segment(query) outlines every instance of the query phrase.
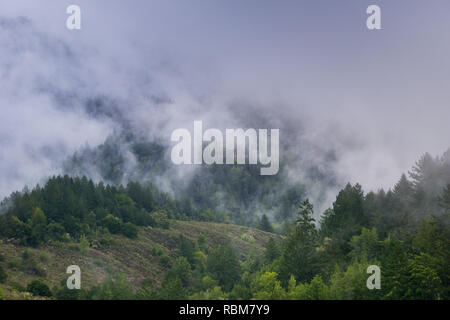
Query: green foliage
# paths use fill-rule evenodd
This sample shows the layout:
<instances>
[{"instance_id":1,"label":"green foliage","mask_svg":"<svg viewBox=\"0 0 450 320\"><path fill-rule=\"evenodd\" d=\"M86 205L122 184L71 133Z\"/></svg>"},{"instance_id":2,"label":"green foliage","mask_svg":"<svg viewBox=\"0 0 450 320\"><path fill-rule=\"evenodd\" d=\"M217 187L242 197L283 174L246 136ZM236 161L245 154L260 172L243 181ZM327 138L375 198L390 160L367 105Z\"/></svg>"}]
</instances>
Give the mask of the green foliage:
<instances>
[{"instance_id":1,"label":"green foliage","mask_svg":"<svg viewBox=\"0 0 450 320\"><path fill-rule=\"evenodd\" d=\"M80 243L79 247L81 252L84 254L86 254L88 252L90 245L90 243L86 236L83 234L80 239Z\"/></svg>"},{"instance_id":2,"label":"green foliage","mask_svg":"<svg viewBox=\"0 0 450 320\"><path fill-rule=\"evenodd\" d=\"M56 299L59 300L82 300L86 299L87 294L84 289L69 289L67 288L66 279L65 279L61 281L61 285L59 289L54 289L55 294L54 294Z\"/></svg>"},{"instance_id":3,"label":"green foliage","mask_svg":"<svg viewBox=\"0 0 450 320\"><path fill-rule=\"evenodd\" d=\"M195 262L195 250L194 246L191 241L187 239L182 235L180 235L178 241L178 245L179 253L181 256L186 258L192 266Z\"/></svg>"},{"instance_id":4,"label":"green foliage","mask_svg":"<svg viewBox=\"0 0 450 320\"><path fill-rule=\"evenodd\" d=\"M441 278L439 277L438 268L439 262L437 258L433 257L428 254L421 252L421 253L413 256L408 262L408 267L410 274L409 280L411 289L409 289L405 297L411 299L441 299L444 290Z\"/></svg>"},{"instance_id":5,"label":"green foliage","mask_svg":"<svg viewBox=\"0 0 450 320\"><path fill-rule=\"evenodd\" d=\"M197 245L200 250L205 251L206 247L207 238L206 237L203 233L200 233L197 239Z\"/></svg>"},{"instance_id":6,"label":"green foliage","mask_svg":"<svg viewBox=\"0 0 450 320\"><path fill-rule=\"evenodd\" d=\"M171 260L167 255L163 253L160 258L160 261L161 265L165 267L166 268L170 268L172 264Z\"/></svg>"},{"instance_id":7,"label":"green foliage","mask_svg":"<svg viewBox=\"0 0 450 320\"><path fill-rule=\"evenodd\" d=\"M152 216L154 220L155 226L164 229L169 229L170 225L167 213L163 210L161 211L154 212L153 211Z\"/></svg>"},{"instance_id":8,"label":"green foliage","mask_svg":"<svg viewBox=\"0 0 450 320\"><path fill-rule=\"evenodd\" d=\"M33 281L29 283L26 290L35 296L50 297L52 297L52 293L49 288L45 283L40 280L33 280Z\"/></svg>"},{"instance_id":9,"label":"green foliage","mask_svg":"<svg viewBox=\"0 0 450 320\"><path fill-rule=\"evenodd\" d=\"M127 280L125 274L116 274L116 275L108 277L101 286L95 287L88 293L88 297L94 300L129 300L134 299L134 295L133 290L130 284Z\"/></svg>"},{"instance_id":10,"label":"green foliage","mask_svg":"<svg viewBox=\"0 0 450 320\"><path fill-rule=\"evenodd\" d=\"M267 241L264 256L264 261L268 264L272 263L272 262L280 256L280 250L275 240L276 239L271 238Z\"/></svg>"},{"instance_id":11,"label":"green foliage","mask_svg":"<svg viewBox=\"0 0 450 320\"><path fill-rule=\"evenodd\" d=\"M386 299L402 299L405 295L408 289L409 284L408 281L409 273L407 265L408 265L408 256L405 243L396 239L387 238L383 243L383 246L381 252L381 262L383 267L382 272L382 285L381 289L383 297Z\"/></svg>"},{"instance_id":12,"label":"green foliage","mask_svg":"<svg viewBox=\"0 0 450 320\"><path fill-rule=\"evenodd\" d=\"M266 214L263 214L260 221L258 228L264 231L273 233L273 228Z\"/></svg>"},{"instance_id":13,"label":"green foliage","mask_svg":"<svg viewBox=\"0 0 450 320\"><path fill-rule=\"evenodd\" d=\"M293 276L301 282L306 282L311 280L318 271L319 263L317 251L318 243L318 232L314 224L314 219L312 218L313 210L312 203L311 205L307 199L300 205L299 212L300 217L296 222L295 228L290 231L283 244L282 253L280 263L280 278L285 285L292 274Z\"/></svg>"},{"instance_id":14,"label":"green foliage","mask_svg":"<svg viewBox=\"0 0 450 320\"><path fill-rule=\"evenodd\" d=\"M206 271L207 263L207 256L204 252L200 251L196 251L194 255L195 259L195 269L201 272L205 272Z\"/></svg>"},{"instance_id":15,"label":"green foliage","mask_svg":"<svg viewBox=\"0 0 450 320\"><path fill-rule=\"evenodd\" d=\"M335 202L333 204L333 209L322 221L322 232L324 236L330 237L339 244L344 254L347 254L350 250L349 242L352 236L358 234L362 227L368 225L368 219L364 212L364 196L360 185L358 183L354 186L347 184L345 188L339 192Z\"/></svg>"},{"instance_id":16,"label":"green foliage","mask_svg":"<svg viewBox=\"0 0 450 320\"><path fill-rule=\"evenodd\" d=\"M277 274L274 272L267 272L256 278L252 283L251 288L254 298L260 300L280 300L285 298L285 292L281 285L280 281L277 280Z\"/></svg>"},{"instance_id":17,"label":"green foliage","mask_svg":"<svg viewBox=\"0 0 450 320\"><path fill-rule=\"evenodd\" d=\"M13 204L6 208L6 213L0 216L0 236L19 240L21 244L35 247L50 240L57 241L69 241L67 235L73 239L78 240L83 234L89 237L101 227L106 227L110 233L116 234L121 233L133 239L137 236L137 226L153 226L168 229L169 225L169 214L175 214L173 209L177 203L166 194L160 192L150 184L143 186L138 183L130 182L126 188L105 186L101 183L96 185L85 177L79 178L72 178L66 175L50 178L42 189L38 184L33 190L22 193L13 193L10 197L5 199L4 203Z\"/></svg>"},{"instance_id":18,"label":"green foliage","mask_svg":"<svg viewBox=\"0 0 450 320\"><path fill-rule=\"evenodd\" d=\"M241 240L245 241L251 244L253 244L255 241L254 237L250 234L246 233L243 233L240 238L241 238Z\"/></svg>"},{"instance_id":19,"label":"green foliage","mask_svg":"<svg viewBox=\"0 0 450 320\"><path fill-rule=\"evenodd\" d=\"M176 276L168 276L163 282L161 287L160 294L160 299L167 300L183 300L187 298L187 293L184 287L183 288L182 280Z\"/></svg>"},{"instance_id":20,"label":"green foliage","mask_svg":"<svg viewBox=\"0 0 450 320\"><path fill-rule=\"evenodd\" d=\"M119 233L121 230L121 222L119 218L114 216L110 214L109 214L103 219L102 224L103 225L107 228L110 233L115 234Z\"/></svg>"},{"instance_id":21,"label":"green foliage","mask_svg":"<svg viewBox=\"0 0 450 320\"><path fill-rule=\"evenodd\" d=\"M361 262L354 260L347 268L346 272L341 272L337 266L331 278L329 294L332 299L345 300L367 300L379 298L380 293L376 290L368 290L366 283L369 276L367 273L367 267L372 264L379 265L379 263L369 263L365 261Z\"/></svg>"},{"instance_id":22,"label":"green foliage","mask_svg":"<svg viewBox=\"0 0 450 320\"><path fill-rule=\"evenodd\" d=\"M5 271L4 270L0 264L0 283L5 283L7 279L7 275Z\"/></svg>"},{"instance_id":23,"label":"green foliage","mask_svg":"<svg viewBox=\"0 0 450 320\"><path fill-rule=\"evenodd\" d=\"M264 198L256 190L255 181L261 182L265 191L275 190L276 184L255 177L251 170L233 166L227 169L213 166L209 168L219 179L213 183L201 176L194 177L190 189L175 199L152 186L131 182L126 187L97 185L85 178L55 177L50 179L44 187L13 194L5 200L4 214L0 215L0 236L16 247L20 245L31 247L57 245L87 252L90 242L113 248L126 239L109 234L122 234L132 239L138 238L138 226L168 229L170 219L218 221L235 222L273 232L272 224L264 213L259 220L255 214L244 214L251 211L250 199L259 199L261 207L275 213L272 217L274 225L284 225L285 235L267 241L264 254L254 249L260 245L263 233L255 231L259 236L254 238L251 232L238 232L235 246L240 246L241 262L232 246L220 244L223 240L207 230L209 240L201 233L195 243L185 237L195 238L196 234L182 234L175 245L172 231L157 231L152 234L152 241L162 234L171 234L169 244L156 245L150 250L166 271L161 286L155 287L150 279L144 280L135 294L126 276L109 277L100 285L87 292L62 288L54 290L57 299L193 299L437 299L448 300L450 296L450 231L449 227L450 187L449 163L450 155L450 151L440 158L424 155L409 174L409 179L403 174L392 190L364 193L360 185L347 185L337 196L332 208L327 209L322 216L319 231L313 218L313 206L308 200L302 201L299 210L294 209L304 195L301 187L288 188L276 196ZM13 282L14 271L18 271L43 278L46 274L38 262L48 263L48 258L36 255L37 250L25 249L20 260L11 256L2 266L8 265L9 285ZM371 263L382 267L381 290L367 290L367 268ZM229 191L224 192L218 184L221 179L226 180ZM218 193L221 202L228 204L224 211L218 211ZM42 286L29 284L30 288L36 291ZM0 265L0 283L4 272ZM272 205L273 199L280 199L279 203Z\"/></svg>"},{"instance_id":24,"label":"green foliage","mask_svg":"<svg viewBox=\"0 0 450 320\"><path fill-rule=\"evenodd\" d=\"M35 275L40 277L44 277L46 276L46 272L39 264L33 256L30 250L26 249L25 249L22 254L22 261L20 262L15 263L10 267L15 267L20 269L21 271L31 275Z\"/></svg>"},{"instance_id":25,"label":"green foliage","mask_svg":"<svg viewBox=\"0 0 450 320\"><path fill-rule=\"evenodd\" d=\"M207 275L203 277L201 283L201 289L204 290L208 290L213 288L217 286L218 283L219 282L215 280L208 275Z\"/></svg>"},{"instance_id":26,"label":"green foliage","mask_svg":"<svg viewBox=\"0 0 450 320\"><path fill-rule=\"evenodd\" d=\"M360 235L356 235L351 238L350 242L351 250L350 255L353 259L357 259L372 260L376 258L378 253L380 250L380 243L378 239L378 236L376 228L368 229L363 227Z\"/></svg>"},{"instance_id":27,"label":"green foliage","mask_svg":"<svg viewBox=\"0 0 450 320\"><path fill-rule=\"evenodd\" d=\"M169 272L169 274L179 278L182 282L185 287L187 285L190 278L191 268L191 266L188 261L185 257L178 257L175 261L171 268Z\"/></svg>"},{"instance_id":28,"label":"green foliage","mask_svg":"<svg viewBox=\"0 0 450 320\"><path fill-rule=\"evenodd\" d=\"M446 209L447 213L449 213L450 215L450 184L447 184L446 188L444 190L440 199L440 203L443 208Z\"/></svg>"},{"instance_id":29,"label":"green foliage","mask_svg":"<svg viewBox=\"0 0 450 320\"><path fill-rule=\"evenodd\" d=\"M295 279L292 275L288 283L287 298L293 300L327 300L332 298L332 294L330 288L325 284L320 276L316 275L309 283L302 284L302 283L297 284Z\"/></svg>"},{"instance_id":30,"label":"green foliage","mask_svg":"<svg viewBox=\"0 0 450 320\"><path fill-rule=\"evenodd\" d=\"M248 300L252 298L252 295L250 287L241 283L237 283L233 288L229 296L230 299L233 300Z\"/></svg>"},{"instance_id":31,"label":"green foliage","mask_svg":"<svg viewBox=\"0 0 450 320\"><path fill-rule=\"evenodd\" d=\"M204 291L199 292L194 294L189 297L190 300L226 300L229 296L221 290L223 289L219 286L216 286L211 289Z\"/></svg>"},{"instance_id":32,"label":"green foliage","mask_svg":"<svg viewBox=\"0 0 450 320\"><path fill-rule=\"evenodd\" d=\"M127 237L132 239L136 239L138 236L138 227L130 222L126 222L126 223L122 225L121 230L122 234L123 234Z\"/></svg>"},{"instance_id":33,"label":"green foliage","mask_svg":"<svg viewBox=\"0 0 450 320\"><path fill-rule=\"evenodd\" d=\"M136 292L136 297L134 297L138 300L154 300L158 299L158 293L154 290L152 281L149 277L143 281L140 289Z\"/></svg>"},{"instance_id":34,"label":"green foliage","mask_svg":"<svg viewBox=\"0 0 450 320\"><path fill-rule=\"evenodd\" d=\"M41 252L39 255L39 258L40 262L44 263L48 263L50 260L50 259L49 255L45 252Z\"/></svg>"},{"instance_id":35,"label":"green foliage","mask_svg":"<svg viewBox=\"0 0 450 320\"><path fill-rule=\"evenodd\" d=\"M209 253L207 260L207 271L211 274L213 278L218 280L220 285L227 291L230 291L233 287L235 283L239 280L240 276L241 269L235 252L231 246L227 245L220 245Z\"/></svg>"}]
</instances>

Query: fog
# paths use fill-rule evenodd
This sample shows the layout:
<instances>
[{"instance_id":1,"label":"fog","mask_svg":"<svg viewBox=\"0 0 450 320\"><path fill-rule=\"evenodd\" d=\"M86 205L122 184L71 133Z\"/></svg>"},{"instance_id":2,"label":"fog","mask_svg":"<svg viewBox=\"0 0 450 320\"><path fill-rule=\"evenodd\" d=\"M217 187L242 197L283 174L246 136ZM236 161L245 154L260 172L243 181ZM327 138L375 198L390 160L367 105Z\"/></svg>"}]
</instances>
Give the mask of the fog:
<instances>
[{"instance_id":1,"label":"fog","mask_svg":"<svg viewBox=\"0 0 450 320\"><path fill-rule=\"evenodd\" d=\"M150 140L157 140L169 144L171 131L180 127L191 128L194 120L202 120L206 127L228 128L262 125L279 128L281 143L288 146L297 161L289 169L289 179L307 181L308 169L312 163L330 173L338 186L359 182L367 191L391 187L425 151L437 156L450 147L450 59L450 21L445 13L450 9L449 1L398 1L382 4L382 30L369 31L365 26L366 7L374 1L236 1L125 1L31 1L3 0L0 4L0 197L43 181L49 176L63 172L63 161L77 151L87 146L94 148L116 133L129 128ZM65 27L66 9L69 4L79 4L82 14L82 30L70 31ZM333 185L327 203L331 202L337 190ZM317 186L312 184L308 188L313 197ZM130 169L134 160L129 158Z\"/></svg>"}]
</instances>

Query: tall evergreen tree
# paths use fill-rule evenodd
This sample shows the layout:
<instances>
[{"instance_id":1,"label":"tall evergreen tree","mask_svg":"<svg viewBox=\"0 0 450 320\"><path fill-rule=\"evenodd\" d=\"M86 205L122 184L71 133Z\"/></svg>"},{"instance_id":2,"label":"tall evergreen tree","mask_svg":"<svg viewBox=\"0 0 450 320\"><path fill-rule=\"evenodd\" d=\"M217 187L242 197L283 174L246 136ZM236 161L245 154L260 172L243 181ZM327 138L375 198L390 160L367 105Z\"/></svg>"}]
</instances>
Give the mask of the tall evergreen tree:
<instances>
[{"instance_id":1,"label":"tall evergreen tree","mask_svg":"<svg viewBox=\"0 0 450 320\"><path fill-rule=\"evenodd\" d=\"M315 226L313 215L313 207L309 200L305 200L300 204L298 213L299 217L296 221L295 227L288 235L284 243L280 264L280 278L285 285L287 283L292 274L299 282L309 282L314 276L317 273L319 264L317 252L318 238L318 232Z\"/></svg>"},{"instance_id":2,"label":"tall evergreen tree","mask_svg":"<svg viewBox=\"0 0 450 320\"><path fill-rule=\"evenodd\" d=\"M273 228L266 214L263 214L260 221L259 225L259 229L260 229L267 232L273 232Z\"/></svg>"}]
</instances>

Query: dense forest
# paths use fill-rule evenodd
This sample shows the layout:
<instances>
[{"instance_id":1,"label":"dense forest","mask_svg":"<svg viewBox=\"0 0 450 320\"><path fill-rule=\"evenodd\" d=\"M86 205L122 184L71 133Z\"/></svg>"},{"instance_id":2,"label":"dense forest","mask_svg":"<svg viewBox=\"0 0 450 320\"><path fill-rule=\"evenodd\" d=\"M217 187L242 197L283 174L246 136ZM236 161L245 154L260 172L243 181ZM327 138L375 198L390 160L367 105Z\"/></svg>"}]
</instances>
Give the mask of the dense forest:
<instances>
[{"instance_id":1,"label":"dense forest","mask_svg":"<svg viewBox=\"0 0 450 320\"><path fill-rule=\"evenodd\" d=\"M178 201L177 213L191 217L210 210L214 212L214 219L254 227L258 225L262 214L270 215L275 223L283 225L286 220L293 219L295 208L298 204L298 200L306 197L308 184L315 184L314 196L316 201L324 202L329 189L338 190L335 174L323 166L307 161L304 169L306 173L302 179L289 179L294 161L301 162L293 146L281 144L280 148L285 156L280 161L280 172L275 176L260 176L260 165L200 165L192 167L174 165L170 158L171 147L162 143L148 140L132 130L125 129L111 136L102 144L94 148L84 147L65 160L64 173L70 176L82 176L95 177L106 184L117 185L126 185L130 181L139 181L145 184L157 185L160 191L165 191ZM102 111L104 102L100 101L95 102L97 112ZM258 123L253 127L265 127Z\"/></svg>"},{"instance_id":2,"label":"dense forest","mask_svg":"<svg viewBox=\"0 0 450 320\"><path fill-rule=\"evenodd\" d=\"M450 149L442 157L434 158L427 154L423 155L408 174L402 176L392 189L365 193L360 184L347 184L337 195L333 205L322 214L319 222L314 219L313 203L300 194L280 199L276 207L280 211L289 209L289 214L277 213L269 217L263 213L251 225L269 233L278 233L266 241L263 255L251 251L242 262L232 242L222 241L209 246L205 237L199 234L194 242L181 235L176 239L176 256L174 260L164 259L165 273L162 283L157 284L148 277L137 285L128 281L124 273L112 273L100 284L79 290L68 290L62 282L60 287L50 288L46 283L45 275L40 276L30 261L26 248L71 243L86 251L101 237L111 234L137 239L143 227L169 229L171 220L214 221L224 223L239 223L216 206L204 203L201 207L185 200L193 196L177 197L161 191L151 183L130 182L126 186L95 183L85 177L60 176L49 179L45 185L14 193L3 201L0 219L0 235L4 242L12 243L24 249L22 259L24 265L31 265L38 278L30 282L22 289L36 296L64 299L450 299ZM366 269L370 264L381 267L381 290L368 290L366 286L367 274ZM7 283L11 265L0 254L0 283ZM253 189L246 183L233 185L233 191L245 198ZM284 228L274 228L274 222L282 219ZM223 185L227 185L232 176L222 175ZM164 255L155 247L151 253L154 257Z\"/></svg>"}]
</instances>

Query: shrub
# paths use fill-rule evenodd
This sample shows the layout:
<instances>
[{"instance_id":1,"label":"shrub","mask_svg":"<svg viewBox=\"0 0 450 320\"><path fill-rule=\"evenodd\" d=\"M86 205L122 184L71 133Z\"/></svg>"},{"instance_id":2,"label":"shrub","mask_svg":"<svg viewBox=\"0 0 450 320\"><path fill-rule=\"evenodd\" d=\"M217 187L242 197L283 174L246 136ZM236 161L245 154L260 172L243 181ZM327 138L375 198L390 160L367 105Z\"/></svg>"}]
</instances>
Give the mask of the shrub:
<instances>
[{"instance_id":1,"label":"shrub","mask_svg":"<svg viewBox=\"0 0 450 320\"><path fill-rule=\"evenodd\" d=\"M124 224L123 223L121 232L127 237L132 239L136 239L138 235L138 228L133 223L129 222L128 222Z\"/></svg>"},{"instance_id":2,"label":"shrub","mask_svg":"<svg viewBox=\"0 0 450 320\"><path fill-rule=\"evenodd\" d=\"M23 255L23 259L21 265L20 263L19 269L24 272L29 274L34 275L41 277L45 277L46 275L46 271L39 266L35 259L31 257L27 251L25 251Z\"/></svg>"},{"instance_id":3,"label":"shrub","mask_svg":"<svg viewBox=\"0 0 450 320\"><path fill-rule=\"evenodd\" d=\"M129 300L134 299L133 289L130 284L127 280L124 274L119 274L117 275L111 276L106 279L101 286L92 288L88 294L93 300Z\"/></svg>"},{"instance_id":4,"label":"shrub","mask_svg":"<svg viewBox=\"0 0 450 320\"><path fill-rule=\"evenodd\" d=\"M119 218L116 217L110 214L108 214L103 220L102 222L104 226L106 226L110 233L111 232L112 234L116 234L120 232L121 230L122 224Z\"/></svg>"},{"instance_id":5,"label":"shrub","mask_svg":"<svg viewBox=\"0 0 450 320\"><path fill-rule=\"evenodd\" d=\"M106 246L113 245L115 243L115 239L110 235L108 234L106 234L102 236L99 241L101 245Z\"/></svg>"},{"instance_id":6,"label":"shrub","mask_svg":"<svg viewBox=\"0 0 450 320\"><path fill-rule=\"evenodd\" d=\"M22 254L22 259L25 261L30 259L32 255L30 251L27 249L26 248Z\"/></svg>"},{"instance_id":7,"label":"shrub","mask_svg":"<svg viewBox=\"0 0 450 320\"><path fill-rule=\"evenodd\" d=\"M86 236L83 234L80 239L80 244L79 246L80 252L84 254L87 253L90 245L90 243Z\"/></svg>"},{"instance_id":8,"label":"shrub","mask_svg":"<svg viewBox=\"0 0 450 320\"><path fill-rule=\"evenodd\" d=\"M42 252L41 254L40 252L39 260L43 263L48 263L50 259L48 254L46 252Z\"/></svg>"},{"instance_id":9,"label":"shrub","mask_svg":"<svg viewBox=\"0 0 450 320\"><path fill-rule=\"evenodd\" d=\"M21 265L21 261L20 260L16 258L17 259L13 259L8 262L8 268L12 269L16 269Z\"/></svg>"},{"instance_id":10,"label":"shrub","mask_svg":"<svg viewBox=\"0 0 450 320\"><path fill-rule=\"evenodd\" d=\"M26 290L35 296L50 297L52 296L52 294L49 288L45 283L40 280L33 280L33 281L29 283Z\"/></svg>"},{"instance_id":11,"label":"shrub","mask_svg":"<svg viewBox=\"0 0 450 320\"><path fill-rule=\"evenodd\" d=\"M251 244L255 243L255 239L254 238L251 234L245 233L243 234L242 234L240 238L242 238L240 239Z\"/></svg>"},{"instance_id":12,"label":"shrub","mask_svg":"<svg viewBox=\"0 0 450 320\"><path fill-rule=\"evenodd\" d=\"M0 283L5 283L6 279L7 279L7 275L5 271L3 269L1 265L0 268Z\"/></svg>"},{"instance_id":13,"label":"shrub","mask_svg":"<svg viewBox=\"0 0 450 320\"><path fill-rule=\"evenodd\" d=\"M155 226L164 229L169 229L170 225L167 214L165 211L160 211L158 212L154 212L153 211L152 216L155 222Z\"/></svg>"},{"instance_id":14,"label":"shrub","mask_svg":"<svg viewBox=\"0 0 450 320\"><path fill-rule=\"evenodd\" d=\"M166 254L162 255L160 261L163 266L167 268L170 268L171 266L171 262L170 258L166 255L164 255Z\"/></svg>"}]
</instances>

